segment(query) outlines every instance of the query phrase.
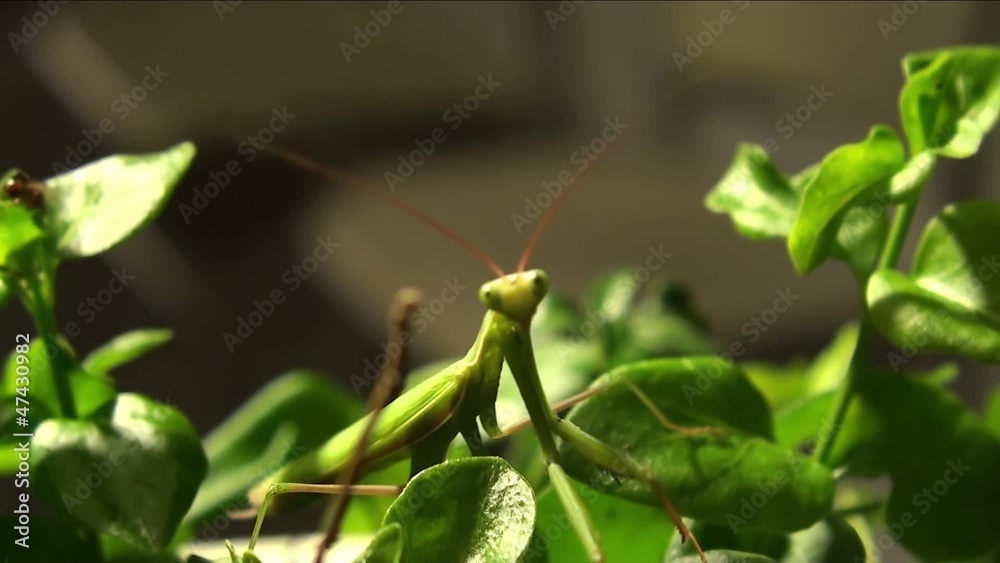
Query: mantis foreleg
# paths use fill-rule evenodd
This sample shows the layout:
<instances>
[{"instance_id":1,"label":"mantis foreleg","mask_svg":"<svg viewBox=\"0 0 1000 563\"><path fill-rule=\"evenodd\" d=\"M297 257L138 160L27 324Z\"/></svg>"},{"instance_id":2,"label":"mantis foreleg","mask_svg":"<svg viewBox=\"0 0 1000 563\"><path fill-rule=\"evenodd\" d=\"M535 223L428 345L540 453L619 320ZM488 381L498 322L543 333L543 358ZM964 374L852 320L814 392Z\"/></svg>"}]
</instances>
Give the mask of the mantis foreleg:
<instances>
[{"instance_id":1,"label":"mantis foreleg","mask_svg":"<svg viewBox=\"0 0 1000 563\"><path fill-rule=\"evenodd\" d=\"M550 477L555 476L554 486L576 532L594 563L605 560L599 544L599 537L590 520L587 509L580 498L562 478L565 474L560 465L560 459L553 435L558 435L592 462L614 473L627 475L648 484L664 506L681 535L682 539L690 538L703 562L707 560L697 540L686 526L664 490L652 474L626 454L596 439L568 421L559 419L546 400L534 360L534 356L528 328L512 322L503 327L507 337L501 340L505 356L537 433ZM642 401L655 409L651 402Z\"/></svg>"}]
</instances>

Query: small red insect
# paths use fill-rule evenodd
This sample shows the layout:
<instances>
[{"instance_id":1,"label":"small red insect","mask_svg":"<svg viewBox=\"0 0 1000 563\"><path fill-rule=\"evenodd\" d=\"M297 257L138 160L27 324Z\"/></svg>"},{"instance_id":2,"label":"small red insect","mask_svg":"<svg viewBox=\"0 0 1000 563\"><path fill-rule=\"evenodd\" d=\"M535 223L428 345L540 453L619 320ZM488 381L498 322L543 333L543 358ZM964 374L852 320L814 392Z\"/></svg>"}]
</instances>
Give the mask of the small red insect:
<instances>
[{"instance_id":1,"label":"small red insect","mask_svg":"<svg viewBox=\"0 0 1000 563\"><path fill-rule=\"evenodd\" d=\"M22 172L18 172L7 181L3 187L4 193L18 203L30 208L37 209L44 207L45 197L45 184L34 179Z\"/></svg>"}]
</instances>

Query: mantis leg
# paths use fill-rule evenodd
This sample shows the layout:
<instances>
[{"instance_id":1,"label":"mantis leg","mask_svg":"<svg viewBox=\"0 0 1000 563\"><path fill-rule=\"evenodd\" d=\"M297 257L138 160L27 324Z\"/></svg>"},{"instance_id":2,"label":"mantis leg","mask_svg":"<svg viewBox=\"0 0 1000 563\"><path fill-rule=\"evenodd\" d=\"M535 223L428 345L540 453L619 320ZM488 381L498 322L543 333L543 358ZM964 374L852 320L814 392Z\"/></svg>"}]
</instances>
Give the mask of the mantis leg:
<instances>
[{"instance_id":1,"label":"mantis leg","mask_svg":"<svg viewBox=\"0 0 1000 563\"><path fill-rule=\"evenodd\" d=\"M710 426L684 427L672 422L637 385L631 382L623 382L627 387L657 419L665 428L687 436L698 436L706 434L713 434L720 435L726 433L723 429ZM583 401L610 389L610 384L591 388L551 405L553 413L560 413ZM532 420L530 416L503 427L494 439L498 440L506 438L532 425Z\"/></svg>"},{"instance_id":2,"label":"mantis leg","mask_svg":"<svg viewBox=\"0 0 1000 563\"><path fill-rule=\"evenodd\" d=\"M655 477L624 453L596 439L569 421L555 419L551 430L573 446L592 462L616 474L624 474L647 483L653 490L677 527L683 540L691 539L703 562L707 560L697 540L684 523L664 490ZM572 510L573 505L583 507L583 502L569 483L569 479L561 467L547 459L547 468L551 483L561 502L566 509L572 525L592 561L603 561L603 556L599 543L599 536L586 510ZM624 382L627 386L664 427L687 436L709 434L723 434L724 430L710 426L698 427L682 427L669 420L643 391L632 382ZM553 413L561 412L608 389L608 386L591 388L551 406ZM505 438L531 425L533 420L530 416L503 428L497 439Z\"/></svg>"},{"instance_id":3,"label":"mantis leg","mask_svg":"<svg viewBox=\"0 0 1000 563\"><path fill-rule=\"evenodd\" d=\"M627 387L657 419L665 428L686 436L699 436L707 434L721 435L726 434L724 430L720 428L710 426L688 427L684 427L672 422L637 385L630 381L622 381Z\"/></svg>"},{"instance_id":4,"label":"mantis leg","mask_svg":"<svg viewBox=\"0 0 1000 563\"><path fill-rule=\"evenodd\" d=\"M584 510L567 510L567 514L576 534L580 538L591 561L604 561L605 557L599 543L599 535L588 511ZM550 463L547 468L550 481L563 506L585 506L576 490L572 485L568 476L559 464Z\"/></svg>"},{"instance_id":5,"label":"mantis leg","mask_svg":"<svg viewBox=\"0 0 1000 563\"><path fill-rule=\"evenodd\" d=\"M685 523L654 475L625 453L595 438L567 420L559 420L554 427L555 432L582 455L595 464L614 473L624 475L647 483L658 498L679 531L682 541L688 540L692 542L702 561L707 563L707 559L699 543Z\"/></svg>"},{"instance_id":6,"label":"mantis leg","mask_svg":"<svg viewBox=\"0 0 1000 563\"><path fill-rule=\"evenodd\" d=\"M261 529L268 508L275 496L283 494L305 493L348 496L355 495L382 496L398 496L404 487L393 485L358 485L322 484L278 483L270 486L260 507L257 511L257 517L248 547L248 551L253 551Z\"/></svg>"},{"instance_id":7,"label":"mantis leg","mask_svg":"<svg viewBox=\"0 0 1000 563\"><path fill-rule=\"evenodd\" d=\"M600 545L599 535L593 523L586 506L573 487L561 466L553 430L560 421L546 399L537 371L530 339L527 331L515 325L510 325L510 337L502 342L505 358L509 364L539 440L548 473L561 503L575 532L585 547L592 563L604 563L605 557Z\"/></svg>"},{"instance_id":8,"label":"mantis leg","mask_svg":"<svg viewBox=\"0 0 1000 563\"><path fill-rule=\"evenodd\" d=\"M344 485L351 486L357 481L361 471L361 463L372 433L383 408L399 394L402 388L402 367L407 349L404 336L408 329L410 316L418 306L422 298L418 291L407 288L397 292L389 315L389 341L397 344L400 352L379 375L368 401L368 407L372 414L359 440L354 457L339 479ZM327 522L327 532L317 549L315 563L321 563L327 550L337 539L351 496L345 494L339 496L331 508Z\"/></svg>"}]
</instances>

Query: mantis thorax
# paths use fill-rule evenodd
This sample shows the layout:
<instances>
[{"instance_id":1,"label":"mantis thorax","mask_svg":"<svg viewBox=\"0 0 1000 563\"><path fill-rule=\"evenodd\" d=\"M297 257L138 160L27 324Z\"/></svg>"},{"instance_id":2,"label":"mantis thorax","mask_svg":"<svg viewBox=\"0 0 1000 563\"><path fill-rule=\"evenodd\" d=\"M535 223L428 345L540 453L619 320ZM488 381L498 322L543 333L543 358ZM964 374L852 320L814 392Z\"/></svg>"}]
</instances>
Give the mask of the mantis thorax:
<instances>
[{"instance_id":1,"label":"mantis thorax","mask_svg":"<svg viewBox=\"0 0 1000 563\"><path fill-rule=\"evenodd\" d=\"M546 294L549 288L548 276L544 271L537 269L507 275L493 280L484 284L481 288L479 294L481 301L488 309L524 323L529 323L536 311L539 304Z\"/></svg>"}]
</instances>

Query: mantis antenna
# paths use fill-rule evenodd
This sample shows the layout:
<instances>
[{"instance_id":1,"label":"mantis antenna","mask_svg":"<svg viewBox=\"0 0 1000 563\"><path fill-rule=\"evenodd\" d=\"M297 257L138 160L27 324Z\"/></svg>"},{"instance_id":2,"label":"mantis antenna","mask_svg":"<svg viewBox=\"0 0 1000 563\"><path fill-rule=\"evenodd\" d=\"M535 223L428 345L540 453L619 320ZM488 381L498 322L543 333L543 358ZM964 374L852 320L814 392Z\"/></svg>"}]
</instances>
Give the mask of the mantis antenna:
<instances>
[{"instance_id":1,"label":"mantis antenna","mask_svg":"<svg viewBox=\"0 0 1000 563\"><path fill-rule=\"evenodd\" d=\"M608 148L595 159L591 166L573 178L573 180L559 196L555 198L550 206L545 210L525 247L518 264L517 272L523 272L527 267L528 262L536 246L558 209L580 184L585 176L596 166L597 161L604 159L613 149L613 147L622 143L608 143ZM626 125L626 129L636 130L642 129L641 125L652 123L651 117L658 109L688 89L695 85L701 84L711 78L711 74L705 77L685 83L674 89L672 93L655 103L638 119L633 119L632 123Z\"/></svg>"},{"instance_id":2,"label":"mantis antenna","mask_svg":"<svg viewBox=\"0 0 1000 563\"><path fill-rule=\"evenodd\" d=\"M285 160L333 180L338 180L350 187L391 205L434 229L444 236L458 245L483 263L498 277L504 277L505 273L487 254L454 231L430 216L397 198L382 192L378 186L347 172L319 162L306 156L290 150L279 147L272 147L267 149Z\"/></svg>"}]
</instances>

